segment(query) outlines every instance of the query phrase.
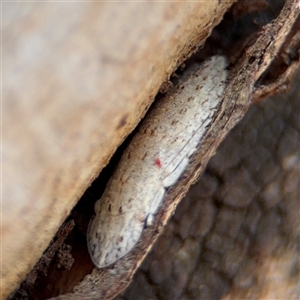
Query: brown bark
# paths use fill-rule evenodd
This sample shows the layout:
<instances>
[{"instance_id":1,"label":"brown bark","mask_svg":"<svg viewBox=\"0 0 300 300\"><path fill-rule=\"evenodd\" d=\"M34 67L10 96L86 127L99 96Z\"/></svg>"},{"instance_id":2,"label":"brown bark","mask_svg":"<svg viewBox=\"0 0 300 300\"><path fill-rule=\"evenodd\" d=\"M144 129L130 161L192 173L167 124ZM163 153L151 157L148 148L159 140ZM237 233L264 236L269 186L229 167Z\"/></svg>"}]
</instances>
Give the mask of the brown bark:
<instances>
[{"instance_id":1,"label":"brown bark","mask_svg":"<svg viewBox=\"0 0 300 300\"><path fill-rule=\"evenodd\" d=\"M66 154L67 153L69 158L63 160L67 161L67 166L63 166L67 171L68 167L73 168L67 177L65 173L59 174L60 181L55 181L59 189L55 192L60 196L55 196L55 202L50 204L51 210L47 206L41 210L42 213L41 218L50 214L54 216L52 222L43 222L39 231L49 230L49 236L44 235L38 241L30 239L25 244L26 248L29 244L33 242L35 247L40 247L39 251L35 252L28 256L26 254L23 256L31 262L17 274L24 274L25 270L28 270L40 252L46 246L40 246L46 244L45 240L51 238L55 229L60 223L62 219L62 211L67 214L80 194L78 191L84 188L99 169L95 167L95 161L102 168L117 146L128 132L134 127L148 106L161 83L166 80L177 65L180 64L189 53L196 42L192 42L186 47L186 41L196 40L195 29L189 29L193 32L192 37L186 37L184 42L176 40L172 40L173 34L169 38L173 41L169 43L172 49L165 65L166 57L155 58L154 65L158 65L162 67L157 70L149 70L145 56L141 55L142 52L149 53L143 48L140 53L140 62L134 52L131 58L129 51L127 56L122 52L125 57L126 63L122 63L122 75L123 73L123 66L126 73L130 70L133 80L129 82L123 77L118 77L117 82L122 94L121 100L124 101L120 117L120 107L116 107L115 103L119 104L120 98L114 102L115 92L111 95L107 91L106 95L112 97L111 101L101 102L98 106L95 100L90 100L92 105L82 112L80 103L74 110L80 112L80 117L74 118L72 124L59 124L65 129L67 133L71 133L69 143L61 145ZM256 43L247 51L246 55L238 60L233 60L233 64L236 68L231 68L231 81L228 87L227 92L227 98L225 98L223 108L225 117L223 120L225 125L211 130L208 140L215 141L211 144L207 143L206 153L200 153L198 158L202 155L204 156L203 165L201 169L193 168L189 170L186 182L181 182L179 186L174 189L173 193L160 210L161 216L160 220L161 224L149 232L146 231L139 245L132 254L125 259L118 262L114 268L102 271L94 270L91 276L87 277L77 289L77 294L63 296L60 298L74 299L93 298L98 299L101 295L107 298L111 298L127 286L130 281L131 277L157 237L157 232L161 232L162 224L165 224L172 213L174 205L178 202L191 183L195 179L215 149L217 145L222 139L230 128L242 117L250 104L254 85L256 81L264 71L273 61L290 30L296 16L298 7L294 6L292 10L289 6L284 12L285 14L275 23L269 26L265 29ZM76 137L74 136L78 129L75 124L78 118L82 118L81 113L84 113L84 118L91 115L91 122L79 124L87 124L87 132L89 136L87 137L81 132ZM92 153L91 158L86 160L78 161L76 167L69 154L71 149L79 149L87 155ZM103 153L103 144L97 139L93 147L82 148L86 145L90 145L91 132L94 136L101 133L102 131L105 143L105 150ZM104 69L106 64L116 69L120 67L120 61L109 58L112 53L108 51L109 57L105 56ZM104 125L99 129L95 123L98 115ZM99 89L96 98L105 99L101 95L105 89ZM84 175L80 174L81 179L75 182L76 173L82 172ZM134 60L130 67L126 64L129 57ZM61 115L60 122L68 122L70 120ZM143 89L137 88L133 91L130 90L132 85L136 86L136 83L138 87L143 86ZM186 21L186 27L190 28L193 19ZM20 253L15 248L12 252L11 257ZM127 120L122 118L124 111L128 112ZM68 258L68 249L60 256ZM57 103L52 105L54 105L53 112L57 112L56 104L60 103L57 98ZM151 84L147 85L146 82L148 78L153 78ZM143 73L142 78L138 77L138 70ZM52 126L51 129L46 136L49 138L50 132L53 136ZM68 188L64 191L62 191L64 183ZM157 45L156 41L152 38L151 43ZM8 282L13 285L17 282L13 280ZM124 37L117 36L117 42ZM53 184L50 190L53 198ZM149 71L150 77L143 76ZM62 167L62 163L59 159L60 171ZM25 219L21 219L23 224L27 224ZM139 63L135 64L134 59L138 59ZM109 109L103 108L110 103ZM178 50L178 43L183 46ZM78 138L83 139L78 145ZM43 112L49 112L48 107L46 111L44 107ZM49 183L49 177L45 178L47 183ZM84 143L82 147L78 147L80 143ZM57 203L62 199L66 199L61 203ZM160 43L160 52L165 53L161 48ZM101 106L101 111L95 108ZM43 199L40 192L44 191L39 191L40 198ZM277 37L274 43L273 36ZM72 274L77 272L71 269ZM99 155L99 148L101 146L101 152ZM76 158L76 150L74 150L74 155ZM14 271L11 278L16 275ZM129 97L134 94L139 96ZM142 41L139 45L145 45ZM128 98L136 100L128 101ZM118 123L122 128L118 129ZM180 21L177 22L181 24L185 24ZM77 141L72 144L73 139ZM42 169L49 171L46 167ZM177 58L174 64L175 55ZM108 139L112 134L113 138ZM181 16L186 16L186 12ZM176 43L177 48L173 48ZM11 245L9 249L14 249ZM239 110L234 109L238 106ZM19 262L15 259L14 263ZM187 30L182 28L178 30ZM228 95L234 95L233 98ZM68 261L65 266L68 267ZM106 78L102 78L105 82ZM67 137L64 133L63 137ZM58 158L54 155L52 157Z\"/></svg>"},{"instance_id":2,"label":"brown bark","mask_svg":"<svg viewBox=\"0 0 300 300\"><path fill-rule=\"evenodd\" d=\"M219 4L217 0L208 2L204 7L201 2L189 3L102 3L3 3L3 163L3 193L2 246L3 254L2 269L3 297L12 291L36 262L65 218L84 191L107 163L115 150L141 119L162 84L170 75L205 39L234 0Z\"/></svg>"},{"instance_id":3,"label":"brown bark","mask_svg":"<svg viewBox=\"0 0 300 300\"><path fill-rule=\"evenodd\" d=\"M253 45L248 48L241 56L232 56L231 60L230 77L221 108L217 117L210 129L201 140L201 146L192 161L188 169L181 178L177 185L168 190L162 206L159 210L154 226L148 227L144 229L142 236L136 247L130 253L119 260L111 266L100 270L94 268L93 272L84 279L79 285L75 287L75 293L60 296L59 299L111 299L130 282L132 276L143 260L172 214L176 206L187 190L204 168L208 160L212 155L218 145L229 131L243 116L251 103L255 84L256 84L263 74L279 54L279 52L293 28L299 13L298 3L289 0L278 18L273 23L266 25Z\"/></svg>"}]
</instances>

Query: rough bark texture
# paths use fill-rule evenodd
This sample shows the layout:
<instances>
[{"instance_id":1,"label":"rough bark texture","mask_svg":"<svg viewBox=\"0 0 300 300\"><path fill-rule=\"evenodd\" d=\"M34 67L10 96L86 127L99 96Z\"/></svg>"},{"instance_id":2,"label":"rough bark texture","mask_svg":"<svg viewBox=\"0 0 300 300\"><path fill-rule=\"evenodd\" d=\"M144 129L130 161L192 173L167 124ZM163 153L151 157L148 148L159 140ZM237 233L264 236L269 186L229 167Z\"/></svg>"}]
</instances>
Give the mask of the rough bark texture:
<instances>
[{"instance_id":1,"label":"rough bark texture","mask_svg":"<svg viewBox=\"0 0 300 300\"><path fill-rule=\"evenodd\" d=\"M228 132L243 116L251 103L254 87L258 80L271 64L277 55L292 29L299 14L300 8L295 1L288 1L277 19L273 22L265 27L253 45L246 50L237 60L232 61L232 65L229 69L230 73L223 101L218 115L211 126L209 130L203 137L197 152L192 158L188 168L174 186L167 190L164 202L159 209L153 225L144 229L140 240L132 251L109 267L99 270L95 268L91 274L87 276L80 284L75 287L75 293L59 297L59 299L95 299L99 298L110 299L130 282L132 276L139 266L169 219L173 213L177 205L190 186L204 169L209 159L213 154L219 144ZM139 138L144 139L143 134Z\"/></svg>"},{"instance_id":2,"label":"rough bark texture","mask_svg":"<svg viewBox=\"0 0 300 300\"><path fill-rule=\"evenodd\" d=\"M3 3L3 45L3 142L2 147L3 169L3 208L1 229L2 235L2 296L6 297L20 282L42 254L57 230L83 192L106 164L115 150L141 119L163 82L169 79L170 74L202 43L234 0L220 3L216 0L207 2L204 7L202 2L186 3L173 2L157 3L91 3L80 2L70 3L17 3L9 2Z\"/></svg>"},{"instance_id":3,"label":"rough bark texture","mask_svg":"<svg viewBox=\"0 0 300 300\"><path fill-rule=\"evenodd\" d=\"M87 253L85 243L86 217L93 212L84 213L88 203L84 198L74 210L69 221L60 231L50 247L34 270L32 277L27 278L27 289L21 289L11 298L16 299L23 298L40 299L61 294L60 299L99 299L100 297L110 299L128 285L134 272L140 264L170 216L175 206L187 189L188 185L195 179L225 134L243 116L251 101L250 95L255 94L254 86L260 76L273 61L285 40L286 44L283 50L287 51L287 57L291 59L290 70L299 62L299 39L295 38L295 47L288 47L292 43L289 37L290 27L300 8L296 1L288 1L295 6L286 8L278 21L263 29L259 38L255 37L255 43L250 47L246 46L246 53L238 51L234 54L229 54L231 61L231 78L220 114L221 125L215 126L211 131L205 153L199 153L194 162L204 156L201 168L195 163L186 175L186 179L173 189L172 193L160 211L160 225L156 224L156 230L146 230L138 246L132 253L121 260L115 266L100 271L93 268ZM249 203L258 194L246 167L229 163L229 175L224 168L221 175L216 166L216 172L205 176L209 177L207 182L201 185L209 184L224 177L223 191L215 193L215 187L207 192L204 208L199 201L183 211L198 211L207 207L208 217L196 218L195 224L200 224L200 233L196 232L198 226L189 224L189 217L183 219L184 224L179 226L164 248L170 254L171 260L165 259L166 265L154 262L154 268L148 260L142 269L146 272L136 278L147 277L148 282L140 281L133 286L136 291L144 286L147 291L137 294L132 290L127 292L125 298L155 297L165 299L165 295L171 299L182 294L182 299L196 299L200 297L207 299L211 294L214 300L230 292L232 297L246 297L243 288L244 281L238 278L231 292L225 284L232 285L234 276L243 268L243 260L234 261L241 248L231 250L236 242L243 249L241 256L247 263L248 240L244 232L244 225L240 226L240 219L247 215ZM212 262L214 273L206 278L206 273L201 273L198 282L195 270L203 268L203 262ZM244 184L250 199L244 199L242 191L234 185L235 180L241 181L245 177L249 182ZM255 211L247 217L247 226L256 230L257 218ZM220 250L218 236L223 234L228 241L229 249ZM72 288L85 277L82 283L75 288L76 294L61 295L72 292ZM244 234L239 242L234 239L240 231ZM191 263L187 257L198 256ZM266 77L258 84L269 82ZM272 82L279 76L276 71ZM256 280L255 272L251 273L250 275ZM290 53L293 49L296 53L295 57ZM273 173L267 169L267 177ZM237 179L234 171L241 175ZM183 241L184 237L188 238L187 244ZM63 241L68 231L70 235ZM188 254L188 249L192 249L192 254ZM234 162L238 162L238 158L234 157ZM156 276L163 278L161 282ZM75 227L72 218L77 223ZM172 245L174 239L174 254ZM53 250L58 252L53 256ZM51 258L51 264L46 261ZM293 258L288 263L294 263ZM242 202L241 207L236 203ZM197 227L193 232L192 226ZM221 285L218 290L214 287ZM32 279L31 286L28 279ZM281 60L284 54L280 53ZM211 196L214 200L208 201ZM38 272L44 271L47 275ZM227 162L222 156L221 160ZM179 223L178 216L175 221ZM209 265L206 269L208 275ZM42 264L47 265L44 269ZM263 205L257 208L262 209Z\"/></svg>"}]
</instances>

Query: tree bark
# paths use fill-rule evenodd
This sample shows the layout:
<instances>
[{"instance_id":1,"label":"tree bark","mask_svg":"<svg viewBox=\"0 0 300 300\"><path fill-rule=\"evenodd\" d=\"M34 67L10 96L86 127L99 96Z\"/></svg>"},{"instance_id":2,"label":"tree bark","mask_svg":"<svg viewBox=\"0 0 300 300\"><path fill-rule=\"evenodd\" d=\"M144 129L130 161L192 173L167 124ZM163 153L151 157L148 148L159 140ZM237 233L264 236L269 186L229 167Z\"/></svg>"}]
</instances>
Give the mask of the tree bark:
<instances>
[{"instance_id":1,"label":"tree bark","mask_svg":"<svg viewBox=\"0 0 300 300\"><path fill-rule=\"evenodd\" d=\"M220 3L216 0L207 2L204 7L201 2L187 3L153 3L149 2L139 3L3 3L3 140L2 146L3 168L3 217L1 226L3 255L2 268L3 296L7 296L20 282L41 256L56 232L82 194L107 163L117 148L138 123L153 100L163 82L168 80L172 72L203 42L234 0Z\"/></svg>"},{"instance_id":2,"label":"tree bark","mask_svg":"<svg viewBox=\"0 0 300 300\"><path fill-rule=\"evenodd\" d=\"M10 224L10 231L4 231L5 252L8 258L4 270L6 293L10 291L33 265L86 187L107 162L118 146L143 116L161 85L168 80L171 74L204 40L229 6L228 2L219 6L217 2L209 3L215 7L207 7L209 20L199 24L203 10L191 4L174 3L146 6L140 11L138 6L128 5L126 14L120 13L113 4L89 7L85 11L87 17L82 17L82 13L70 15L70 24L59 28L70 28L50 41L64 54L51 65L47 59L54 53L43 53L42 75L47 68L47 85L43 81L36 87L37 72L40 66L27 61L30 70L29 83L29 93L21 89L12 90L12 81L3 95L14 97L16 105L8 105L7 111L18 115L20 123L10 124L9 119L5 119L10 128L6 140L21 144L4 144L5 169L12 183L13 169L8 167L14 165L11 148L24 149L24 154L19 156L18 176L13 185L6 184L6 194L14 200L9 204L6 200L4 224ZM75 289L74 294L60 295L59 299L110 299L122 291L130 282L133 275L173 212L176 205L202 170L218 145L227 133L242 117L250 105L257 81L275 59L290 33L299 13L299 1L289 1L277 21L265 27L253 45L239 55L230 55L230 77L219 118L223 123L212 128L204 150L199 151L197 159L203 163L200 169L196 164L188 170L185 179L174 188L159 211L159 218L154 227L144 232L139 244L131 254L118 262L111 268L100 270L95 269ZM65 257L74 277L80 260L76 259L74 265L66 248L59 257ZM9 210L10 205L16 202L18 194L24 194L21 205ZM19 100L23 96L33 102L29 110ZM67 42L61 38L67 31L71 34ZM153 13L156 18L144 20L144 16ZM10 223L10 212L19 222ZM58 239L56 246L50 249L58 249L63 242ZM22 20L27 26L32 25L25 16ZM15 44L6 35L10 49ZM71 232L73 224L68 223L65 228ZM31 15L41 7L31 7ZM33 179L28 176L30 169L34 170ZM31 232L41 232L38 239ZM71 292L73 282L64 292ZM18 232L22 232L20 239L15 240ZM134 11L136 18L128 20ZM66 64L58 65L67 57ZM18 133L21 141L13 138ZM29 158L24 166L24 155ZM39 91L35 99L33 91ZM90 273L91 269L86 269L85 275ZM36 198L34 206L30 200ZM22 128L28 135L22 135ZM27 208L28 214L21 214ZM20 231L28 227L28 232ZM51 104L47 102L51 96ZM13 267L18 263L18 269ZM45 12L49 13L48 6Z\"/></svg>"}]
</instances>

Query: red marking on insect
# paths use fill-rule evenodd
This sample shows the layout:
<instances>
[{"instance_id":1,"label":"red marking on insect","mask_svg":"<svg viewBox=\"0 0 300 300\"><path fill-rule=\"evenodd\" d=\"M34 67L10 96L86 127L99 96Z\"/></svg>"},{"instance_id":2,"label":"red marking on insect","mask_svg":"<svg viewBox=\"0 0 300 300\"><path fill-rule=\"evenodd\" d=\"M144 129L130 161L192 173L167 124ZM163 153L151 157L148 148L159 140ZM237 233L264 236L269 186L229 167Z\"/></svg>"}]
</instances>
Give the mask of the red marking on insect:
<instances>
[{"instance_id":1,"label":"red marking on insect","mask_svg":"<svg viewBox=\"0 0 300 300\"><path fill-rule=\"evenodd\" d=\"M159 168L163 167L162 166L161 160L158 158L156 158L155 161L155 165Z\"/></svg>"}]
</instances>

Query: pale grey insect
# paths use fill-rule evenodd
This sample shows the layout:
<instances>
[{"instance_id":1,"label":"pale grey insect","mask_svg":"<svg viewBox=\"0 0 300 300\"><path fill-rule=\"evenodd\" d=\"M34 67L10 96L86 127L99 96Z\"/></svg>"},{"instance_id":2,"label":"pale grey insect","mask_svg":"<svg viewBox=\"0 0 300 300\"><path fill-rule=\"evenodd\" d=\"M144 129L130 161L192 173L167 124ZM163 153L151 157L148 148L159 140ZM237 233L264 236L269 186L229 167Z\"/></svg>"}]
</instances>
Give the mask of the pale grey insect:
<instances>
[{"instance_id":1,"label":"pale grey insect","mask_svg":"<svg viewBox=\"0 0 300 300\"><path fill-rule=\"evenodd\" d=\"M167 94L165 98L159 101L143 121L132 141L124 153L101 199L95 203L95 216L91 219L87 233L88 249L94 263L99 269L112 264L130 251L138 241L145 225L151 225L155 219L155 215L164 198L167 188L175 184L189 163L189 159L199 146L202 137L212 122L222 100L227 74L225 56L213 56L190 74L185 75L179 85Z\"/></svg>"}]
</instances>

